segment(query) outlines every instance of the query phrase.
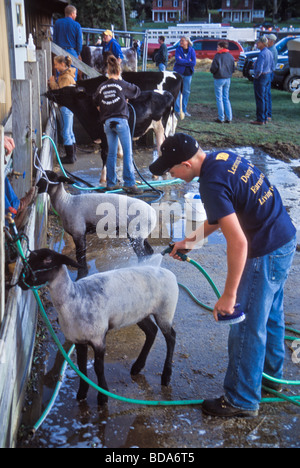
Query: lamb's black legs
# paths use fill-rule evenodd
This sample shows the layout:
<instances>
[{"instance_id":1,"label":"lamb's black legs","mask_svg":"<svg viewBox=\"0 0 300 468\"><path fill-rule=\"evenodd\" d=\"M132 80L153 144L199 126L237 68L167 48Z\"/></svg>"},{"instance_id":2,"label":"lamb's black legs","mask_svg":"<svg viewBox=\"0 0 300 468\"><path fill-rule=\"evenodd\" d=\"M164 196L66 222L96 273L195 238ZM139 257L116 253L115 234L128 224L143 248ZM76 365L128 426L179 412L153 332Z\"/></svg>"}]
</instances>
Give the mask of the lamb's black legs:
<instances>
[{"instance_id":1,"label":"lamb's black legs","mask_svg":"<svg viewBox=\"0 0 300 468\"><path fill-rule=\"evenodd\" d=\"M75 345L77 356L77 361L79 370L85 375L87 376L87 358L88 346L85 344L77 344ZM86 399L89 386L89 385L86 381L81 378L80 379L79 388L77 394L77 398L78 400L82 400Z\"/></svg>"},{"instance_id":2,"label":"lamb's black legs","mask_svg":"<svg viewBox=\"0 0 300 468\"><path fill-rule=\"evenodd\" d=\"M98 348L94 347L94 351L95 357L94 366L95 372L97 376L98 382L98 386L104 390L108 390L108 386L105 378L104 371L104 362L105 348ZM97 400L99 405L104 405L108 400L108 396L102 393L103 392L98 392Z\"/></svg>"},{"instance_id":3,"label":"lamb's black legs","mask_svg":"<svg viewBox=\"0 0 300 468\"><path fill-rule=\"evenodd\" d=\"M149 317L147 317L139 322L138 326L145 332L146 338L144 345L136 361L131 368L131 374L136 375L144 368L146 361L148 355L154 342L158 328ZM161 379L161 384L167 386L170 382L172 371L172 362L176 338L176 334L174 330L169 324L165 325L158 324L165 338L167 347L167 352ZM95 358L94 367L98 382L98 386L103 389L108 391L108 387L104 373L104 364L105 346L93 346ZM76 344L77 358L79 370L85 375L87 376L87 356L88 344ZM77 400L82 400L86 399L89 385L86 381L81 378L77 395ZM102 405L106 403L109 397L100 391L98 393L98 404Z\"/></svg>"},{"instance_id":4,"label":"lamb's black legs","mask_svg":"<svg viewBox=\"0 0 300 468\"><path fill-rule=\"evenodd\" d=\"M172 362L174 351L176 339L176 333L172 327L169 328L171 329L167 332L163 332L166 341L167 347L167 353L163 371L161 379L161 384L167 386L169 383L171 378L172 370Z\"/></svg>"},{"instance_id":5,"label":"lamb's black legs","mask_svg":"<svg viewBox=\"0 0 300 468\"><path fill-rule=\"evenodd\" d=\"M146 336L146 340L142 349L136 361L133 365L131 369L131 374L136 375L144 368L147 357L155 339L157 332L157 327L152 321L149 317L148 317L141 321L137 324L144 332Z\"/></svg>"},{"instance_id":6,"label":"lamb's black legs","mask_svg":"<svg viewBox=\"0 0 300 468\"><path fill-rule=\"evenodd\" d=\"M104 360L105 348L102 348L93 346L95 358L94 362L94 366L95 372L97 376L98 382L98 386L105 390L109 390L105 379L104 370ZM87 376L87 358L88 344L76 344L77 360L79 369L83 374ZM77 393L77 399L82 400L86 399L89 387L89 384L81 378L80 379L79 389ZM108 398L104 393L98 392L98 404L102 405L107 402Z\"/></svg>"},{"instance_id":7,"label":"lamb's black legs","mask_svg":"<svg viewBox=\"0 0 300 468\"><path fill-rule=\"evenodd\" d=\"M146 340L141 352L136 361L133 365L131 369L131 374L134 375L138 374L143 368L150 350L154 342L157 332L157 327L152 321L149 316L137 324L143 330L146 335ZM172 371L172 362L174 351L176 339L176 334L174 330L171 326L161 326L158 324L165 338L167 347L167 352L162 375L161 380L161 384L167 386L170 382Z\"/></svg>"}]
</instances>

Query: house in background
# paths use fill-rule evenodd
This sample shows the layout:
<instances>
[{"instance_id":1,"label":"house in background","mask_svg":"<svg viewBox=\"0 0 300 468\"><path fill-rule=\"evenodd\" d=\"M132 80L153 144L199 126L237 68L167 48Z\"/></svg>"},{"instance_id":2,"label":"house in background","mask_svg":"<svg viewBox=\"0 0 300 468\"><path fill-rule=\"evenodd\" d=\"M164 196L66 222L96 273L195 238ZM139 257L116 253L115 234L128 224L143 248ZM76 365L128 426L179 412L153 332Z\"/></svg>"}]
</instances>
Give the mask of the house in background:
<instances>
[{"instance_id":1,"label":"house in background","mask_svg":"<svg viewBox=\"0 0 300 468\"><path fill-rule=\"evenodd\" d=\"M222 7L221 11L222 15L222 22L225 23L229 22L232 23L250 23L256 21L264 21L264 17L265 13L264 10L260 10L254 9L254 0L222 0Z\"/></svg>"},{"instance_id":2,"label":"house in background","mask_svg":"<svg viewBox=\"0 0 300 468\"><path fill-rule=\"evenodd\" d=\"M153 0L152 9L152 21L155 22L166 22L164 23L182 21L186 13L187 4L186 0Z\"/></svg>"}]
</instances>

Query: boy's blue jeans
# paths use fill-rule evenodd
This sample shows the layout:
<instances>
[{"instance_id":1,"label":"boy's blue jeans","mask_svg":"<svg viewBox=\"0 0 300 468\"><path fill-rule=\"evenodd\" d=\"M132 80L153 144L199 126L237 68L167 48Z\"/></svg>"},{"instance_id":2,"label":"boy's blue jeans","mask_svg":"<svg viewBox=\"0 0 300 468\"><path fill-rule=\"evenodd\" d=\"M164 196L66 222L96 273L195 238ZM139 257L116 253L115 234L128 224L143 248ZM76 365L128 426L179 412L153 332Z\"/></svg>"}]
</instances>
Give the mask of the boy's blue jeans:
<instances>
[{"instance_id":1,"label":"boy's blue jeans","mask_svg":"<svg viewBox=\"0 0 300 468\"><path fill-rule=\"evenodd\" d=\"M291 241L275 251L262 257L248 259L238 290L237 302L241 304L241 309L245 312L246 318L242 323L231 325L228 340L229 363L224 383L225 397L234 407L250 410L257 410L261 399L261 384L263 372L277 379L282 378L285 349L284 342L285 327L283 307L283 290L293 259L296 247L296 235Z\"/></svg>"},{"instance_id":2,"label":"boy's blue jeans","mask_svg":"<svg viewBox=\"0 0 300 468\"><path fill-rule=\"evenodd\" d=\"M232 111L231 104L229 98L229 93L231 81L229 77L224 79L214 79L214 86L219 120L224 121L226 116L226 120L231 121L232 119Z\"/></svg>"},{"instance_id":3,"label":"boy's blue jeans","mask_svg":"<svg viewBox=\"0 0 300 468\"><path fill-rule=\"evenodd\" d=\"M124 185L127 187L131 187L136 184L132 156L132 142L130 130L127 119L114 117L106 120L104 126L104 130L106 134L108 146L107 169L107 187L114 187L117 183L116 167L118 144L118 139L119 137L123 150L123 175Z\"/></svg>"}]
</instances>

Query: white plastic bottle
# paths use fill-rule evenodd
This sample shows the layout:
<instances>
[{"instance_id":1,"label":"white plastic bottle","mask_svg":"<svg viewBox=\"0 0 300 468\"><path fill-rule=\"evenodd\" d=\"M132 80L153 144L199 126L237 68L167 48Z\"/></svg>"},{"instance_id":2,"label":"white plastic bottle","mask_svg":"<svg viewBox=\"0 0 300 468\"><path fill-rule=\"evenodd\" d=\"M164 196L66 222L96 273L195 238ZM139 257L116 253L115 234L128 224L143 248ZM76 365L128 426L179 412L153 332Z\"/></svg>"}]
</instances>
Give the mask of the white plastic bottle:
<instances>
[{"instance_id":1,"label":"white plastic bottle","mask_svg":"<svg viewBox=\"0 0 300 468\"><path fill-rule=\"evenodd\" d=\"M30 62L35 62L36 60L36 47L34 44L32 34L30 33L29 35L27 49L27 61Z\"/></svg>"},{"instance_id":2,"label":"white plastic bottle","mask_svg":"<svg viewBox=\"0 0 300 468\"><path fill-rule=\"evenodd\" d=\"M207 218L205 209L203 204L199 193L195 194L190 192L184 195L185 203L185 236L187 237L196 230L199 230L201 226L204 228L204 223ZM208 241L201 235L199 241L193 248L200 248ZM202 233L204 236L204 231Z\"/></svg>"}]
</instances>

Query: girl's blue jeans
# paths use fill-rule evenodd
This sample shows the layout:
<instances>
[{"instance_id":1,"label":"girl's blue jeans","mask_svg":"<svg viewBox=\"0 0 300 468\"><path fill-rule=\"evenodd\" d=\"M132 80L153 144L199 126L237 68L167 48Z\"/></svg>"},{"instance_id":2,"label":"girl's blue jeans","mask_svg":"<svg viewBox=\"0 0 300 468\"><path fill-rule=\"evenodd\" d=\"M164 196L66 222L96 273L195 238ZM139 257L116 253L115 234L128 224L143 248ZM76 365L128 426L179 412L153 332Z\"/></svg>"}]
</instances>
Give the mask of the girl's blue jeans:
<instances>
[{"instance_id":1,"label":"girl's blue jeans","mask_svg":"<svg viewBox=\"0 0 300 468\"><path fill-rule=\"evenodd\" d=\"M241 304L241 309L245 312L246 318L243 322L231 325L228 340L229 363L224 383L225 397L234 407L250 410L257 410L261 399L261 385L263 372L268 375L278 379L282 378L285 349L284 341L285 327L283 304L283 290L293 259L296 247L296 236L282 247L263 257L248 259L238 290L237 302Z\"/></svg>"},{"instance_id":2,"label":"girl's blue jeans","mask_svg":"<svg viewBox=\"0 0 300 468\"><path fill-rule=\"evenodd\" d=\"M66 107L62 106L61 108L60 106L60 117L61 133L63 141L63 145L68 146L73 145L76 141L75 136L73 130L73 122L74 116L72 112Z\"/></svg>"},{"instance_id":3,"label":"girl's blue jeans","mask_svg":"<svg viewBox=\"0 0 300 468\"><path fill-rule=\"evenodd\" d=\"M231 122L232 118L232 111L231 104L229 98L229 94L231 79L227 78L225 79L214 79L214 86L219 120L224 121L225 119Z\"/></svg>"},{"instance_id":4,"label":"girl's blue jeans","mask_svg":"<svg viewBox=\"0 0 300 468\"><path fill-rule=\"evenodd\" d=\"M185 114L186 112L190 94L192 78L192 75L188 76L181 75L183 79L182 103L182 110ZM180 99L181 93L179 92L175 105L175 110L178 114L180 111Z\"/></svg>"},{"instance_id":5,"label":"girl's blue jeans","mask_svg":"<svg viewBox=\"0 0 300 468\"><path fill-rule=\"evenodd\" d=\"M116 165L117 161L118 139L119 137L123 150L123 179L125 187L131 187L135 185L135 177L132 156L132 142L130 130L127 119L114 117L106 120L104 126L104 130L107 136L108 150L107 165L107 187L114 187L117 183Z\"/></svg>"}]
</instances>

